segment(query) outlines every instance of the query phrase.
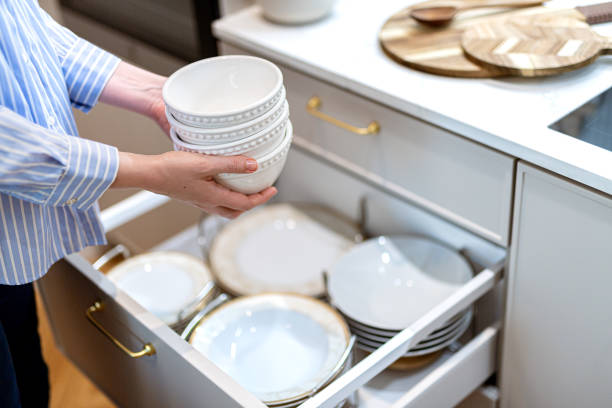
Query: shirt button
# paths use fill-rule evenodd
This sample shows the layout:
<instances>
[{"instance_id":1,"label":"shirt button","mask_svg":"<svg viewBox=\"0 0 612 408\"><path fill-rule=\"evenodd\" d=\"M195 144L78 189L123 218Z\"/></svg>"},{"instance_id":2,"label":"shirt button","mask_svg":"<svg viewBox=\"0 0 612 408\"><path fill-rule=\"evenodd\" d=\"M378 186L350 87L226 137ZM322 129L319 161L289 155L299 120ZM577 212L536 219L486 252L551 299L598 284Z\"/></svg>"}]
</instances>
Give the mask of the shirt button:
<instances>
[{"instance_id":1,"label":"shirt button","mask_svg":"<svg viewBox=\"0 0 612 408\"><path fill-rule=\"evenodd\" d=\"M23 52L22 55L23 58L26 63L29 63L30 62L29 55L25 52Z\"/></svg>"},{"instance_id":2,"label":"shirt button","mask_svg":"<svg viewBox=\"0 0 612 408\"><path fill-rule=\"evenodd\" d=\"M72 205L76 203L77 202L77 198L72 198L68 200L63 204L68 205Z\"/></svg>"},{"instance_id":3,"label":"shirt button","mask_svg":"<svg viewBox=\"0 0 612 408\"><path fill-rule=\"evenodd\" d=\"M48 117L47 115L47 120L49 125L52 126L55 124L55 117L54 117L50 115Z\"/></svg>"}]
</instances>

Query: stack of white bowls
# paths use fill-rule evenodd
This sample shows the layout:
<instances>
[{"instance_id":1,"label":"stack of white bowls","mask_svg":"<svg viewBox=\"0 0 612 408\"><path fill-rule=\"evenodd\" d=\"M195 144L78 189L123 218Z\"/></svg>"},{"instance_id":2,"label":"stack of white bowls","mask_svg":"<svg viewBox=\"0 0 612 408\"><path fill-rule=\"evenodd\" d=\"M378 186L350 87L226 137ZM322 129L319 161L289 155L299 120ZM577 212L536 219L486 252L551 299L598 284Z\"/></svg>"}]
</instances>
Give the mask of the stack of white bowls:
<instances>
[{"instance_id":1,"label":"stack of white bowls","mask_svg":"<svg viewBox=\"0 0 612 408\"><path fill-rule=\"evenodd\" d=\"M163 98L166 105L166 114L171 127L171 136L175 150L222 156L242 155L256 159L259 167L255 173L218 174L216 181L233 190L247 194L256 193L273 184L279 176L284 166L293 135L282 74L278 67L269 61L256 57L235 55L210 58L187 65L170 76L163 88Z\"/></svg>"}]
</instances>

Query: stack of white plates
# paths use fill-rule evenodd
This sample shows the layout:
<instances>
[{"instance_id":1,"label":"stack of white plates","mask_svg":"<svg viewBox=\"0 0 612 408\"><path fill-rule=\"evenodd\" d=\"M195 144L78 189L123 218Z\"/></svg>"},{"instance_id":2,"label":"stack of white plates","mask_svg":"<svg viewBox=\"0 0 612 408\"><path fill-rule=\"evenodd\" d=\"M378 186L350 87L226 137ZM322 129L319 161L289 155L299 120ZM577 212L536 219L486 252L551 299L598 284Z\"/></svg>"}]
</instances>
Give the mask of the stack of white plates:
<instances>
[{"instance_id":1,"label":"stack of white plates","mask_svg":"<svg viewBox=\"0 0 612 408\"><path fill-rule=\"evenodd\" d=\"M289 110L281 71L277 66L264 59L248 56L222 56L202 60L183 67L170 76L163 88L163 97L166 104L166 115L171 126L171 136L176 150L213 155L245 155L258 160L258 171L252 174L220 174L216 180L234 190L249 194L257 192L273 184L282 171L292 139L292 129L289 119Z\"/></svg>"},{"instance_id":2,"label":"stack of white plates","mask_svg":"<svg viewBox=\"0 0 612 408\"><path fill-rule=\"evenodd\" d=\"M351 330L357 337L357 347L370 352L375 350L402 330L408 327L472 278L473 270L467 261L457 252L440 244L424 238L413 236L401 236L387 237L383 236L360 243L345 255L330 269L328 285L329 294L332 302L346 318ZM405 354L404 357L423 356L438 352L458 339L469 327L472 317L472 310L468 309L450 319Z\"/></svg>"},{"instance_id":3,"label":"stack of white plates","mask_svg":"<svg viewBox=\"0 0 612 408\"><path fill-rule=\"evenodd\" d=\"M269 406L280 408L297 407L351 366L351 343L349 329L341 315L328 305L318 300L305 296L289 294L263 294L237 298L217 308L202 320L194 330L189 340L194 347L248 390Z\"/></svg>"}]
</instances>

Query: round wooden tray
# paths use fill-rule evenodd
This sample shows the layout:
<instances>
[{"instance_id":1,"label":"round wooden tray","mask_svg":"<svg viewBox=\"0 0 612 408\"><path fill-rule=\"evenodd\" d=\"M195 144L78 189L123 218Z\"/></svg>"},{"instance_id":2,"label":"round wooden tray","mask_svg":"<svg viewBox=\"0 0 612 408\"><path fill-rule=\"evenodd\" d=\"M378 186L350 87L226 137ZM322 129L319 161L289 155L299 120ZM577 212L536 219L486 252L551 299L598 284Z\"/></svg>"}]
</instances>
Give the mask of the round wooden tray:
<instances>
[{"instance_id":1,"label":"round wooden tray","mask_svg":"<svg viewBox=\"0 0 612 408\"><path fill-rule=\"evenodd\" d=\"M585 25L584 16L575 9L559 9L553 10L542 7L533 7L519 10L503 8L494 8L474 10L458 14L450 24L439 28L426 26L418 23L410 17L410 8L403 9L390 17L383 26L379 34L379 41L386 54L399 63L423 71L444 76L477 78L496 77L507 75L504 71L492 67L488 68L479 65L471 60L465 55L461 46L462 34L466 28L477 23L520 17L522 24L541 24L545 25L563 19L563 24ZM432 0L411 7L433 6L445 0Z\"/></svg>"}]
</instances>

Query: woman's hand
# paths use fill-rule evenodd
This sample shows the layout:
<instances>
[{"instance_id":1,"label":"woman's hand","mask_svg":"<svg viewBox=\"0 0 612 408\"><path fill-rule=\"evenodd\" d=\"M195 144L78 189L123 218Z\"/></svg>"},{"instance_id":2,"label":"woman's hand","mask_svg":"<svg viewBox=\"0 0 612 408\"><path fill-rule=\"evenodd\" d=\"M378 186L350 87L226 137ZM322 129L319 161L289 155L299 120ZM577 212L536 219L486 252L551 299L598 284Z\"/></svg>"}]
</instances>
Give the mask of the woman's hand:
<instances>
[{"instance_id":1,"label":"woman's hand","mask_svg":"<svg viewBox=\"0 0 612 408\"><path fill-rule=\"evenodd\" d=\"M159 95L153 98L151 105L149 109L149 115L160 127L169 138L170 135L170 129L171 127L167 119L165 112L165 104L163 101L161 94L161 90L160 88Z\"/></svg>"},{"instance_id":2,"label":"woman's hand","mask_svg":"<svg viewBox=\"0 0 612 408\"><path fill-rule=\"evenodd\" d=\"M100 101L139 113L149 117L155 121L169 137L170 126L165 115L165 106L162 96L162 89L167 78L142 69L121 61L105 87L100 97Z\"/></svg>"},{"instance_id":3,"label":"woman's hand","mask_svg":"<svg viewBox=\"0 0 612 408\"><path fill-rule=\"evenodd\" d=\"M259 193L247 195L232 191L214 181L214 176L220 173L253 173L257 168L257 161L243 156L207 156L194 153L182 152L170 152L155 156L139 155L121 152L119 170L115 181L111 187L117 188L126 187L137 187L168 196L191 204L209 213L213 213L229 218L234 218L246 211L266 202L276 194L277 190L272 187L266 189Z\"/></svg>"},{"instance_id":4,"label":"woman's hand","mask_svg":"<svg viewBox=\"0 0 612 408\"><path fill-rule=\"evenodd\" d=\"M208 156L184 152L170 152L155 156L140 155L121 152L118 174L112 187L116 188L127 187L138 187L193 204L207 212L221 215L230 218L235 218L243 212L266 202L276 194L276 188L269 188L257 194L246 195L232 191L215 182L214 176L220 173L245 173L254 172L257 168L257 161L241 156L228 157L216 156ZM146 115L156 121L168 136L170 127L165 115L165 107L162 97L162 88L167 78L144 70L124 62L121 62L105 87L100 97L101 101Z\"/></svg>"}]
</instances>

